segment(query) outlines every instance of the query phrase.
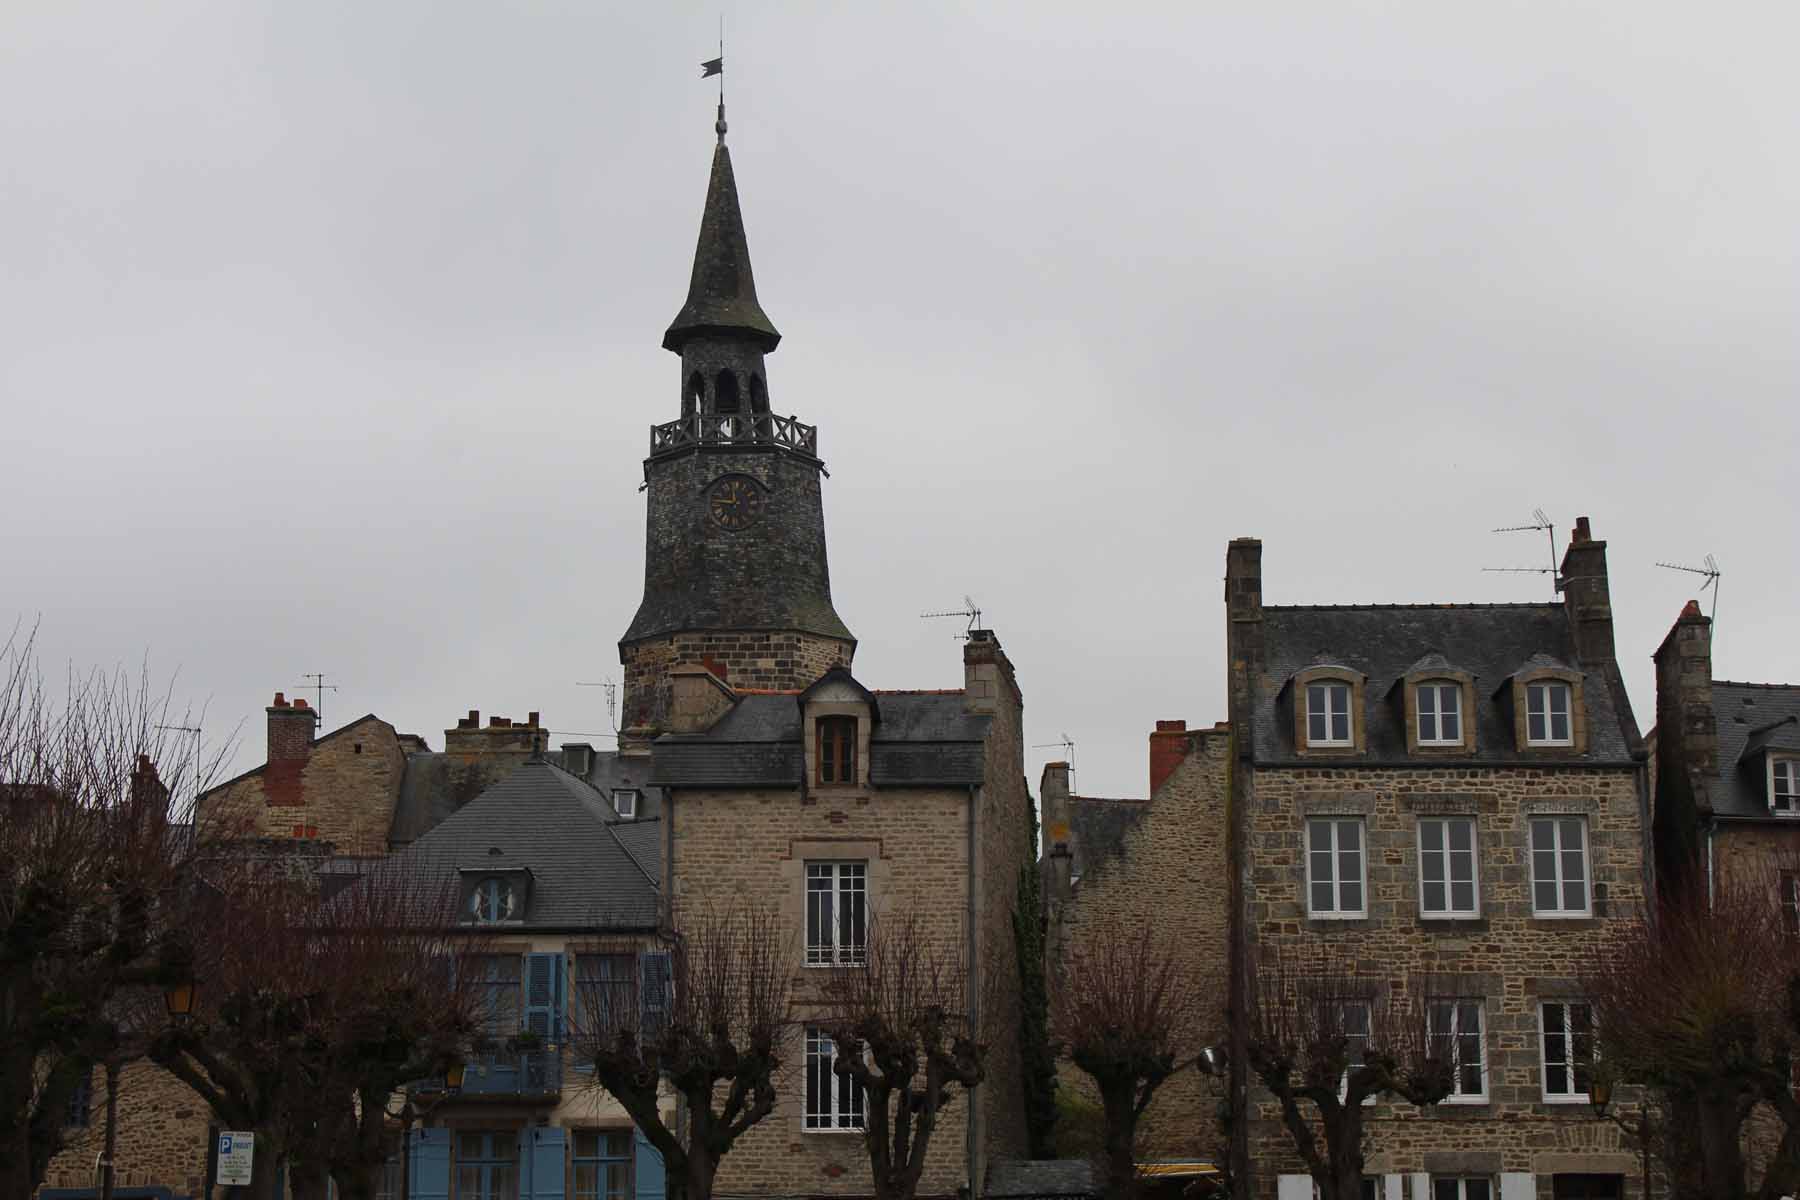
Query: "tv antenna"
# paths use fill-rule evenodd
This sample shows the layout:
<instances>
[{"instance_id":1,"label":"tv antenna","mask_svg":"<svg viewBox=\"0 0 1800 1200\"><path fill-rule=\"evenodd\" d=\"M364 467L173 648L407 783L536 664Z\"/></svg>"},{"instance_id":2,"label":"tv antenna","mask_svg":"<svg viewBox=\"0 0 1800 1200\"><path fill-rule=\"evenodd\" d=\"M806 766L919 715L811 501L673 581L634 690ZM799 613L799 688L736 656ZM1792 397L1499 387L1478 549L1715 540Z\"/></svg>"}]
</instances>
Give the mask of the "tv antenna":
<instances>
[{"instance_id":1,"label":"tv antenna","mask_svg":"<svg viewBox=\"0 0 1800 1200\"><path fill-rule=\"evenodd\" d=\"M185 733L193 735L194 740L193 763L195 801L197 805L200 777L201 729L198 725L193 726L166 724L157 724L155 728L166 731Z\"/></svg>"},{"instance_id":2,"label":"tv antenna","mask_svg":"<svg viewBox=\"0 0 1800 1200\"><path fill-rule=\"evenodd\" d=\"M1484 567L1482 571L1492 573L1523 573L1546 574L1552 578L1554 590L1561 592L1561 582L1558 578L1559 569L1556 562L1556 542L1553 524L1541 508L1534 508L1532 512L1532 523L1496 528L1490 532L1544 532L1547 536L1550 564L1546 567Z\"/></svg>"},{"instance_id":3,"label":"tv antenna","mask_svg":"<svg viewBox=\"0 0 1800 1200\"><path fill-rule=\"evenodd\" d=\"M965 594L963 609L920 613L921 619L958 617L967 618L967 626L964 634L956 635L956 640L967 641L971 632L980 626L981 611L972 598Z\"/></svg>"},{"instance_id":4,"label":"tv antenna","mask_svg":"<svg viewBox=\"0 0 1800 1200\"><path fill-rule=\"evenodd\" d=\"M1705 577L1706 582L1701 585L1699 590L1703 592L1709 588L1713 591L1710 618L1716 621L1717 598L1719 591L1719 583L1722 573L1713 555L1708 554L1703 558L1704 567L1696 567L1680 564L1660 561L1655 563L1657 567L1681 571Z\"/></svg>"},{"instance_id":5,"label":"tv antenna","mask_svg":"<svg viewBox=\"0 0 1800 1200\"><path fill-rule=\"evenodd\" d=\"M338 685L331 685L325 682L326 678L325 673L303 673L303 677L315 681L306 685L301 685L295 690L314 690L316 694L315 711L317 718L318 725L322 728L324 724L323 711L323 696L325 691L334 691L339 690Z\"/></svg>"},{"instance_id":6,"label":"tv antenna","mask_svg":"<svg viewBox=\"0 0 1800 1200\"><path fill-rule=\"evenodd\" d=\"M617 736L618 732L616 717L618 683L610 678L602 681L576 681L576 686L603 688L608 717L612 732L611 736Z\"/></svg>"},{"instance_id":7,"label":"tv antenna","mask_svg":"<svg viewBox=\"0 0 1800 1200\"><path fill-rule=\"evenodd\" d=\"M1071 793L1075 788L1075 741L1065 732L1060 735L1060 740L1049 743L1034 744L1032 748L1061 748L1064 753L1064 761L1068 764L1070 775L1070 783Z\"/></svg>"}]
</instances>

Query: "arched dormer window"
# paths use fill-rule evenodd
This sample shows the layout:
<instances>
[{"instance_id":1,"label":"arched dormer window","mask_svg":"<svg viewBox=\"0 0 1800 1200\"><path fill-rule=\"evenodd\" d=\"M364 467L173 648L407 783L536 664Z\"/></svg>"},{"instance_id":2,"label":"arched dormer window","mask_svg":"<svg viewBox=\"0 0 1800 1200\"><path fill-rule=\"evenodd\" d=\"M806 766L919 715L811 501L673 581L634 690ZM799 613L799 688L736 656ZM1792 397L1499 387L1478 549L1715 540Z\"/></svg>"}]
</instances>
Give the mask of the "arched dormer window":
<instances>
[{"instance_id":1,"label":"arched dormer window","mask_svg":"<svg viewBox=\"0 0 1800 1200\"><path fill-rule=\"evenodd\" d=\"M1290 681L1295 722L1295 747L1301 753L1360 753L1366 739L1363 716L1365 678L1360 671L1337 665L1318 665L1298 672Z\"/></svg>"},{"instance_id":2,"label":"arched dormer window","mask_svg":"<svg viewBox=\"0 0 1800 1200\"><path fill-rule=\"evenodd\" d=\"M715 412L724 415L735 414L740 411L740 398L737 377L730 369L719 371L715 381Z\"/></svg>"},{"instance_id":3,"label":"arched dormer window","mask_svg":"<svg viewBox=\"0 0 1800 1200\"><path fill-rule=\"evenodd\" d=\"M1474 752L1478 714L1475 710L1474 676L1452 664L1440 654L1434 653L1418 660L1394 685L1401 690L1408 754L1449 754Z\"/></svg>"},{"instance_id":4,"label":"arched dormer window","mask_svg":"<svg viewBox=\"0 0 1800 1200\"><path fill-rule=\"evenodd\" d=\"M753 373L750 377L749 386L750 410L751 414L765 414L769 412L769 408L765 385L760 374Z\"/></svg>"},{"instance_id":5,"label":"arched dormer window","mask_svg":"<svg viewBox=\"0 0 1800 1200\"><path fill-rule=\"evenodd\" d=\"M701 373L697 371L691 374L683 394L682 415L685 418L693 416L703 408L705 389L704 379Z\"/></svg>"},{"instance_id":6,"label":"arched dormer window","mask_svg":"<svg viewBox=\"0 0 1800 1200\"><path fill-rule=\"evenodd\" d=\"M1584 754L1587 748L1587 727L1583 674L1545 655L1535 655L1503 682L1501 691L1510 704L1517 748L1524 752L1548 752L1552 754Z\"/></svg>"}]
</instances>

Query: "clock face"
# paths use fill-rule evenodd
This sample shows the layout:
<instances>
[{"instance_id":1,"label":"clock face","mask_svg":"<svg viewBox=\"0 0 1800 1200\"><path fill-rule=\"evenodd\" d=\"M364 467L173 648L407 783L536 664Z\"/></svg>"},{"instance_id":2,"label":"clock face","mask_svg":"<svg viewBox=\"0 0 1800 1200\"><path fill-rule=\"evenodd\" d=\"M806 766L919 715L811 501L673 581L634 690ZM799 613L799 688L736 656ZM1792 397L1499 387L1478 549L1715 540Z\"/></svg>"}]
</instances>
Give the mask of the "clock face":
<instances>
[{"instance_id":1,"label":"clock face","mask_svg":"<svg viewBox=\"0 0 1800 1200\"><path fill-rule=\"evenodd\" d=\"M753 524L762 514L766 504L766 492L762 484L752 477L734 474L722 476L713 482L707 493L709 510L712 518L722 528L733 531L741 530Z\"/></svg>"}]
</instances>

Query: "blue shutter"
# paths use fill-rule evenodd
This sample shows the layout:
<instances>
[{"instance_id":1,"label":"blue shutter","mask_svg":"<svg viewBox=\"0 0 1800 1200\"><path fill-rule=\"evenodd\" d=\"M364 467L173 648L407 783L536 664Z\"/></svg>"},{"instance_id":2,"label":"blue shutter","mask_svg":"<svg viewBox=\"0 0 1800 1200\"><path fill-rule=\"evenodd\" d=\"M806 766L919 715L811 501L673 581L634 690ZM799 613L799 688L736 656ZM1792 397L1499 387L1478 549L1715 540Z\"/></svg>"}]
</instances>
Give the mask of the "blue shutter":
<instances>
[{"instance_id":1,"label":"blue shutter","mask_svg":"<svg viewBox=\"0 0 1800 1200\"><path fill-rule=\"evenodd\" d=\"M566 1134L561 1127L536 1126L525 1129L520 1134L519 1155L522 1174L519 1200L563 1200L565 1189L565 1156Z\"/></svg>"},{"instance_id":2,"label":"blue shutter","mask_svg":"<svg viewBox=\"0 0 1800 1200\"><path fill-rule=\"evenodd\" d=\"M647 1040L659 1035L666 1021L670 1005L670 954L666 951L648 951L639 955L639 1024L641 1038Z\"/></svg>"},{"instance_id":3,"label":"blue shutter","mask_svg":"<svg viewBox=\"0 0 1800 1200\"><path fill-rule=\"evenodd\" d=\"M525 996L524 1029L538 1036L544 1045L523 1055L524 1090L534 1092L552 1091L559 1080L553 1075L551 1064L559 1061L564 987L563 954L557 952L526 955L524 988Z\"/></svg>"},{"instance_id":4,"label":"blue shutter","mask_svg":"<svg viewBox=\"0 0 1800 1200\"><path fill-rule=\"evenodd\" d=\"M450 1131L444 1127L414 1130L409 1146L409 1200L448 1200L450 1192Z\"/></svg>"},{"instance_id":5,"label":"blue shutter","mask_svg":"<svg viewBox=\"0 0 1800 1200\"><path fill-rule=\"evenodd\" d=\"M664 1164L660 1153L639 1130L634 1128L633 1135L635 1200L666 1200L666 1185Z\"/></svg>"}]
</instances>

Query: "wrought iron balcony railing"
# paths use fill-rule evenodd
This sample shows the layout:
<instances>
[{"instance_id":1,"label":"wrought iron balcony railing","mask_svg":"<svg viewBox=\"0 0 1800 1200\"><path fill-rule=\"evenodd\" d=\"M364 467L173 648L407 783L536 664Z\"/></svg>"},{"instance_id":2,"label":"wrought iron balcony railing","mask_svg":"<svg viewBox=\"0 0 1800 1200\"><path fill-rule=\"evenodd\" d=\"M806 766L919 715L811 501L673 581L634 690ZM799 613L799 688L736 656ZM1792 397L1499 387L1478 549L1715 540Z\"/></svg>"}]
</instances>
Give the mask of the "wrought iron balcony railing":
<instances>
[{"instance_id":1,"label":"wrought iron balcony railing","mask_svg":"<svg viewBox=\"0 0 1800 1200\"><path fill-rule=\"evenodd\" d=\"M699 413L652 427L650 451L653 456L697 445L776 445L817 457L817 428L800 422L795 418L766 414L711 414Z\"/></svg>"},{"instance_id":2,"label":"wrought iron balcony railing","mask_svg":"<svg viewBox=\"0 0 1800 1200\"><path fill-rule=\"evenodd\" d=\"M502 1050L474 1055L467 1064L461 1091L463 1095L510 1096L545 1096L559 1093L562 1085L563 1047L559 1043L545 1042L538 1048L516 1051Z\"/></svg>"}]
</instances>

